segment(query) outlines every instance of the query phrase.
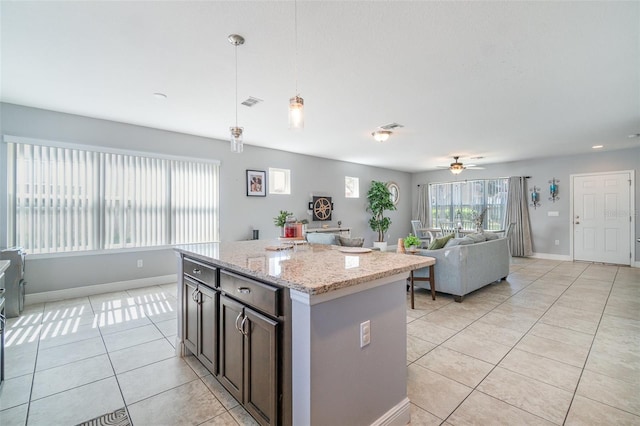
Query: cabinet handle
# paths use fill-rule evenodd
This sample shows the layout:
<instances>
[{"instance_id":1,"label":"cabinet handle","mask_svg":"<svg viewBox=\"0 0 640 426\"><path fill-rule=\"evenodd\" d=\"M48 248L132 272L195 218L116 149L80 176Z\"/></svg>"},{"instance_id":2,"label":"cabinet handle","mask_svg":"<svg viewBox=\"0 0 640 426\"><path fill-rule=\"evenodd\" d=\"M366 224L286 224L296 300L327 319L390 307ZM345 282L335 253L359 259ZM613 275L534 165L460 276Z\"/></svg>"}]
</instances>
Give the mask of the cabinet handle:
<instances>
[{"instance_id":1,"label":"cabinet handle","mask_svg":"<svg viewBox=\"0 0 640 426\"><path fill-rule=\"evenodd\" d=\"M240 331L244 336L246 336L248 335L248 331L245 331L245 323L248 318L249 317L245 316L244 317L241 323L240 328L241 328Z\"/></svg>"},{"instance_id":2,"label":"cabinet handle","mask_svg":"<svg viewBox=\"0 0 640 426\"><path fill-rule=\"evenodd\" d=\"M240 312L237 317L235 321L235 327L241 334L242 332L239 325L238 324L239 319L242 317L242 312Z\"/></svg>"},{"instance_id":3,"label":"cabinet handle","mask_svg":"<svg viewBox=\"0 0 640 426\"><path fill-rule=\"evenodd\" d=\"M237 292L241 293L242 294L249 294L251 292L250 288L244 287L239 287L238 289L237 287Z\"/></svg>"},{"instance_id":4,"label":"cabinet handle","mask_svg":"<svg viewBox=\"0 0 640 426\"><path fill-rule=\"evenodd\" d=\"M198 294L198 289L196 288L195 287L191 295L193 301L197 303L198 303L198 297L197 292Z\"/></svg>"},{"instance_id":5,"label":"cabinet handle","mask_svg":"<svg viewBox=\"0 0 640 426\"><path fill-rule=\"evenodd\" d=\"M199 269L195 268L194 270L193 268L193 273L196 275L200 275L202 271Z\"/></svg>"}]
</instances>

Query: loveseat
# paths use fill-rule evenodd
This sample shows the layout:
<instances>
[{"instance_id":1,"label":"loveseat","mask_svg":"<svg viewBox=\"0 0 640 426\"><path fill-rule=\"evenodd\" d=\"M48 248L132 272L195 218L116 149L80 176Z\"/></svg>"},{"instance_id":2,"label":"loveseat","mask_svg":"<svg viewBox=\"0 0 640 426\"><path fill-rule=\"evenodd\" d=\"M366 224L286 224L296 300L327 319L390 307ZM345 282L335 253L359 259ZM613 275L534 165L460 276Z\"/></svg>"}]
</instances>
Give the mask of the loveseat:
<instances>
[{"instance_id":1,"label":"loveseat","mask_svg":"<svg viewBox=\"0 0 640 426\"><path fill-rule=\"evenodd\" d=\"M436 291L453 295L456 302L461 302L464 296L495 281L505 279L509 273L510 256L506 238L499 238L488 241L475 242L469 243L473 236L463 238L453 239L444 248L432 250L425 249L419 250L417 254L436 258L435 271L435 277ZM430 268L426 267L414 271L414 277L428 277ZM481 233L475 240L482 239ZM415 285L422 285L419 281Z\"/></svg>"}]
</instances>

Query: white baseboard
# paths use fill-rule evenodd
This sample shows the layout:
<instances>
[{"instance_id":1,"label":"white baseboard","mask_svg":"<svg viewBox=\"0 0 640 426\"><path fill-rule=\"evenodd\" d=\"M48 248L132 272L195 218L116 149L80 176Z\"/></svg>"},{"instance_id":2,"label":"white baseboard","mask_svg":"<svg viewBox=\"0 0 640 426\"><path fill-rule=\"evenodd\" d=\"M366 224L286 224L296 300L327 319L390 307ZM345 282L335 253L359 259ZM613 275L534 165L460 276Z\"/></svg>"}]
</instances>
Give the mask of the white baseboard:
<instances>
[{"instance_id":1,"label":"white baseboard","mask_svg":"<svg viewBox=\"0 0 640 426\"><path fill-rule=\"evenodd\" d=\"M44 292L29 294L25 294L25 305L29 305L66 299L73 298L90 296L105 293L125 290L163 284L177 283L177 274L172 274L168 275L138 279L87 286Z\"/></svg>"},{"instance_id":2,"label":"white baseboard","mask_svg":"<svg viewBox=\"0 0 640 426\"><path fill-rule=\"evenodd\" d=\"M572 260L570 256L568 255L563 255L544 253L533 253L532 258L551 260L566 261L570 261Z\"/></svg>"},{"instance_id":3,"label":"white baseboard","mask_svg":"<svg viewBox=\"0 0 640 426\"><path fill-rule=\"evenodd\" d=\"M382 416L375 421L371 426L403 426L409 424L411 420L411 412L410 401L406 396L402 401L395 406L390 409Z\"/></svg>"}]
</instances>

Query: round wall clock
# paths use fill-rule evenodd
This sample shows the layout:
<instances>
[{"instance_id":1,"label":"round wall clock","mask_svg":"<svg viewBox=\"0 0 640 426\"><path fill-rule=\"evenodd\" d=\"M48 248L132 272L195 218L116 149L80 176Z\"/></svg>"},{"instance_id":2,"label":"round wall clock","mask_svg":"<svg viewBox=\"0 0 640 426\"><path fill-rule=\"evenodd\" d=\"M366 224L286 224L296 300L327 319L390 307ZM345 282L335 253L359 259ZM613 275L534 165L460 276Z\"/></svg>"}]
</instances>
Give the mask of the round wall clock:
<instances>
[{"instance_id":1,"label":"round wall clock","mask_svg":"<svg viewBox=\"0 0 640 426\"><path fill-rule=\"evenodd\" d=\"M394 182L389 182L387 183L387 187L391 193L390 197L393 204L396 205L398 204L400 194L399 193L399 185Z\"/></svg>"}]
</instances>

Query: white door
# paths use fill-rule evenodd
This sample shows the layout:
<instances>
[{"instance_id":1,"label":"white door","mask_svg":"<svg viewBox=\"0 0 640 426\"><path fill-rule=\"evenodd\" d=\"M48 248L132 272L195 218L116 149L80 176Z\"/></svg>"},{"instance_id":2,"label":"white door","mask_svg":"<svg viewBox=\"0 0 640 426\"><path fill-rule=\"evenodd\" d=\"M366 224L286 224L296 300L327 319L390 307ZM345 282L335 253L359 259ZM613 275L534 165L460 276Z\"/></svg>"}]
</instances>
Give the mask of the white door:
<instances>
[{"instance_id":1,"label":"white door","mask_svg":"<svg viewBox=\"0 0 640 426\"><path fill-rule=\"evenodd\" d=\"M631 243L631 209L630 205L631 179L630 172L615 172L617 173L573 176L573 208L574 260L579 260L630 265Z\"/></svg>"}]
</instances>

